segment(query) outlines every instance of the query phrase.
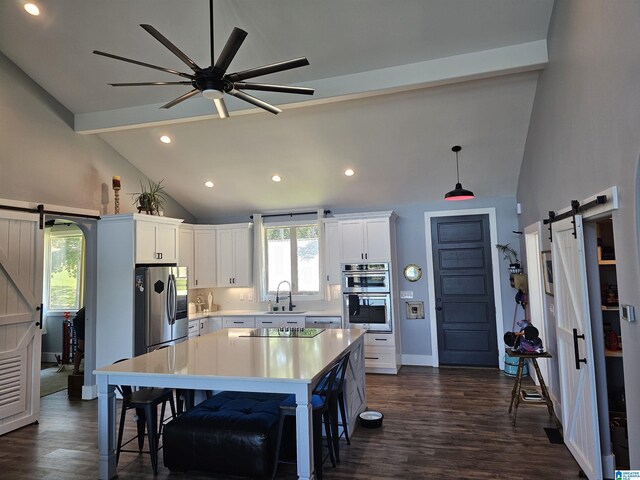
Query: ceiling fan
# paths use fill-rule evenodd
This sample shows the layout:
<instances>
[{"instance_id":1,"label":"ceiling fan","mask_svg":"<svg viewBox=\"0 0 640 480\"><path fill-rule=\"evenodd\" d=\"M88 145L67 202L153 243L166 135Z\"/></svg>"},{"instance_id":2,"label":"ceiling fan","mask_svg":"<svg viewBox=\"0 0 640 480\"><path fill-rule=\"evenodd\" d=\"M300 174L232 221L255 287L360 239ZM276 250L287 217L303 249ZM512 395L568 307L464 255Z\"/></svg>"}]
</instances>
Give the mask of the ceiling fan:
<instances>
[{"instance_id":1,"label":"ceiling fan","mask_svg":"<svg viewBox=\"0 0 640 480\"><path fill-rule=\"evenodd\" d=\"M217 60L214 56L213 0L209 0L210 16L211 67L202 68L153 27L147 24L139 25L161 43L191 69L193 73L186 73L95 50L92 53L99 55L158 70L188 79L184 81L162 82L112 83L108 85L120 87L141 86L191 85L194 89L159 107L168 109L192 97L201 92L205 98L213 100L220 118L226 118L230 115L224 101L224 93L228 94L275 114L281 113L280 109L243 91L250 90L310 95L314 94L314 88L245 82L244 80L309 65L307 58L302 57L228 74L226 72L246 37L247 32L237 27L234 28Z\"/></svg>"}]
</instances>

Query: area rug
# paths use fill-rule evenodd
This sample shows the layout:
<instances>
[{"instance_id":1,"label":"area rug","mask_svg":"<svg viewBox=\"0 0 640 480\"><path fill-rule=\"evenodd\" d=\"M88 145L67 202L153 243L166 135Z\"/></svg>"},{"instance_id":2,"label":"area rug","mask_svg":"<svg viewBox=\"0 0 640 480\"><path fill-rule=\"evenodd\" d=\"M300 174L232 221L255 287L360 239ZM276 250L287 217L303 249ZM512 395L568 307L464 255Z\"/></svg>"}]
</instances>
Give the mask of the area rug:
<instances>
[{"instance_id":1,"label":"area rug","mask_svg":"<svg viewBox=\"0 0 640 480\"><path fill-rule=\"evenodd\" d=\"M41 370L41 397L42 397L67 389L68 383L68 376L72 373L73 367L68 364L60 373L57 366L45 368Z\"/></svg>"}]
</instances>

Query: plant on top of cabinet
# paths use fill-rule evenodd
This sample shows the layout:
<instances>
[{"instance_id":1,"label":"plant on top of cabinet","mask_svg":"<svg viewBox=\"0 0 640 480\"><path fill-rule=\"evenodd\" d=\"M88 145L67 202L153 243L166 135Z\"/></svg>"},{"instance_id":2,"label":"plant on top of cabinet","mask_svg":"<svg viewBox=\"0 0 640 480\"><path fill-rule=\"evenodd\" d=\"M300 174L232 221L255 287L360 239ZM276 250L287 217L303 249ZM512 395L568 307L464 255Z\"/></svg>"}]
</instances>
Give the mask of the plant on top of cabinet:
<instances>
[{"instance_id":1,"label":"plant on top of cabinet","mask_svg":"<svg viewBox=\"0 0 640 480\"><path fill-rule=\"evenodd\" d=\"M132 194L134 199L133 204L138 206L138 213L145 212L150 215L159 214L162 210L166 202L166 198L162 179L158 183L148 180L148 188L140 180L141 192Z\"/></svg>"}]
</instances>

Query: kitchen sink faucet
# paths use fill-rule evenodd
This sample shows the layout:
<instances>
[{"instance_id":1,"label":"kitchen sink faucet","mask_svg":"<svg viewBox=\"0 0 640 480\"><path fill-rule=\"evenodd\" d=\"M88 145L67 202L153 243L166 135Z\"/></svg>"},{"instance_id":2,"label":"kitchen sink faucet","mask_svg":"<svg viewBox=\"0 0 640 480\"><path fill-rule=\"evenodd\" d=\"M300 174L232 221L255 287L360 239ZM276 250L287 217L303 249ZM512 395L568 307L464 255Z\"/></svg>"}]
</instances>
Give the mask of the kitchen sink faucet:
<instances>
[{"instance_id":1,"label":"kitchen sink faucet","mask_svg":"<svg viewBox=\"0 0 640 480\"><path fill-rule=\"evenodd\" d=\"M284 280L279 283L277 287L276 294L276 304L280 303L279 302L279 290L280 286L284 283L288 284L289 288L289 303L288 310L292 312L294 307L296 306L292 304L292 290L291 283L288 281Z\"/></svg>"}]
</instances>

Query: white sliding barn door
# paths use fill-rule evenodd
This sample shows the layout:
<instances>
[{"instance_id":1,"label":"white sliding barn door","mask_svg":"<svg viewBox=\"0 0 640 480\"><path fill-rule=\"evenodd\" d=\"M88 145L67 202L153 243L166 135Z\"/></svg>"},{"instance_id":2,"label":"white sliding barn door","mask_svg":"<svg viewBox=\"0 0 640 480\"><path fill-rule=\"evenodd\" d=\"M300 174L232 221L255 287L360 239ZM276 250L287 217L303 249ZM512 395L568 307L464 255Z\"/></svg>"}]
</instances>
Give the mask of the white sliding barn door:
<instances>
[{"instance_id":1,"label":"white sliding barn door","mask_svg":"<svg viewBox=\"0 0 640 480\"><path fill-rule=\"evenodd\" d=\"M557 350L562 401L564 442L588 478L593 480L602 478L602 468L599 429L598 423L593 350L584 247L584 240L581 216L577 215L575 219L575 238L573 220L569 218L552 223L553 272L556 316ZM579 361L586 358L586 362Z\"/></svg>"},{"instance_id":2,"label":"white sliding barn door","mask_svg":"<svg viewBox=\"0 0 640 480\"><path fill-rule=\"evenodd\" d=\"M40 409L40 389L41 331L39 327L42 292L42 262L43 230L39 229L39 215L0 210L0 435L32 423L38 420Z\"/></svg>"}]
</instances>

